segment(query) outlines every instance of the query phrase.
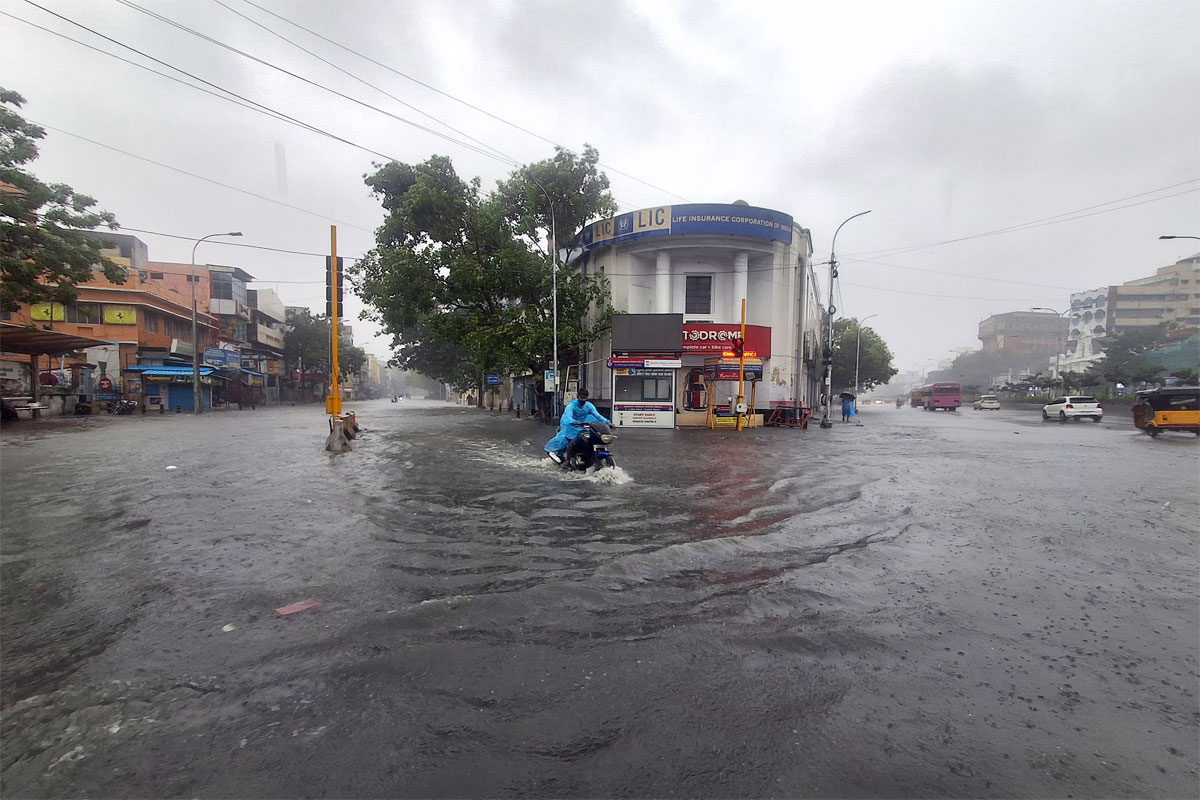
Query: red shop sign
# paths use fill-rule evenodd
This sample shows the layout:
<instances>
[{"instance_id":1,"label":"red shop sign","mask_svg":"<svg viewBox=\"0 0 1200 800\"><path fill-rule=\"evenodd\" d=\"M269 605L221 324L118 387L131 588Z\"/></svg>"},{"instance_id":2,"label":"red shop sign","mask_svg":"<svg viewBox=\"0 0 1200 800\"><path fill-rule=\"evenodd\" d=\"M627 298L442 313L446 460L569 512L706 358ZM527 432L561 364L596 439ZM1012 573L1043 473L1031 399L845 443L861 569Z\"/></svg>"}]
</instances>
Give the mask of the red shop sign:
<instances>
[{"instance_id":1,"label":"red shop sign","mask_svg":"<svg viewBox=\"0 0 1200 800\"><path fill-rule=\"evenodd\" d=\"M733 340L740 335L740 324L683 323L683 332L682 353L693 353L718 354L731 349ZM755 352L758 358L769 358L771 354L771 328L766 326L746 325L745 350Z\"/></svg>"}]
</instances>

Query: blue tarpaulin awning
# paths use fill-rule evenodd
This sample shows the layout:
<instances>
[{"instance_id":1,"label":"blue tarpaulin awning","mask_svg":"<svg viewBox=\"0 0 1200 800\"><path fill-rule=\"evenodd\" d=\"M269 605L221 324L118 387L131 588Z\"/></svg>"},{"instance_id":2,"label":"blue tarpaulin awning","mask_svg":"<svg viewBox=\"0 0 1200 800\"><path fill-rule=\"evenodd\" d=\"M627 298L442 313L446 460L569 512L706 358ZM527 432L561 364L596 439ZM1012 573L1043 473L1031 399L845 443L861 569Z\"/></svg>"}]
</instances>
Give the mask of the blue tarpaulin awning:
<instances>
[{"instance_id":1,"label":"blue tarpaulin awning","mask_svg":"<svg viewBox=\"0 0 1200 800\"><path fill-rule=\"evenodd\" d=\"M260 377L264 375L264 373L254 371L243 367L241 369L241 373L256 376L260 376Z\"/></svg>"},{"instance_id":2,"label":"blue tarpaulin awning","mask_svg":"<svg viewBox=\"0 0 1200 800\"><path fill-rule=\"evenodd\" d=\"M193 374L193 368L180 366L139 366L125 368L126 371L134 371L141 372L144 376L177 377L190 378ZM206 366L200 366L199 373L201 377L222 377L215 374L216 369Z\"/></svg>"}]
</instances>

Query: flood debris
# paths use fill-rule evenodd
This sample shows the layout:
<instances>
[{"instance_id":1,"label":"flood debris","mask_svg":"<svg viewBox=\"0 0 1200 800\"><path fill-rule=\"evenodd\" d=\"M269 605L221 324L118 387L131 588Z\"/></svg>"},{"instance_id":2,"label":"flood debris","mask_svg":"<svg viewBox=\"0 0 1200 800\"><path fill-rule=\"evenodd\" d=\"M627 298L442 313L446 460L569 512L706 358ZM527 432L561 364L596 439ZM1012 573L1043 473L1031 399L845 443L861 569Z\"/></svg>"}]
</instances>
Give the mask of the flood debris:
<instances>
[{"instance_id":1,"label":"flood debris","mask_svg":"<svg viewBox=\"0 0 1200 800\"><path fill-rule=\"evenodd\" d=\"M316 609L320 607L320 603L313 601L300 601L276 609L276 613L280 616L289 616Z\"/></svg>"}]
</instances>

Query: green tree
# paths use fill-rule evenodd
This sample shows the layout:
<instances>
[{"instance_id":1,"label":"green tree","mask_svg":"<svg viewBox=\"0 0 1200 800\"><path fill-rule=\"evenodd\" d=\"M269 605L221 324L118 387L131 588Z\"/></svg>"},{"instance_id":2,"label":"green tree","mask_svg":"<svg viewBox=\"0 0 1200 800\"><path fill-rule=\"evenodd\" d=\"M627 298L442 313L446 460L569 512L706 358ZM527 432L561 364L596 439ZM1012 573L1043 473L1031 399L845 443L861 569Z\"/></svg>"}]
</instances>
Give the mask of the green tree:
<instances>
[{"instance_id":1,"label":"green tree","mask_svg":"<svg viewBox=\"0 0 1200 800\"><path fill-rule=\"evenodd\" d=\"M478 179L463 182L447 157L435 156L417 165L390 162L364 178L388 213L377 233L377 245L351 271L358 280L357 291L369 308L366 316L377 321L392 335L398 363L413 369L430 370L455 385L470 379L479 387L488 372L538 371L548 363L552 346L552 275L547 251L539 250L538 226L548 225L549 214L536 208L527 173L519 169L494 193L483 193ZM594 173L594 151L590 150L582 160L561 149L553 160L524 168L538 172L537 180L562 202L563 223L573 225L612 208L606 180ZM572 270L559 273L557 287L559 344L561 354L589 345L608 326L611 316L605 283Z\"/></svg>"},{"instance_id":2,"label":"green tree","mask_svg":"<svg viewBox=\"0 0 1200 800\"><path fill-rule=\"evenodd\" d=\"M329 372L331 357L331 326L329 318L322 315L314 315L307 309L288 309L287 314L287 328L284 334L284 350L287 363L298 369ZM355 346L346 337L339 337L339 372L343 378L359 370L366 361L365 351Z\"/></svg>"},{"instance_id":3,"label":"green tree","mask_svg":"<svg viewBox=\"0 0 1200 800\"><path fill-rule=\"evenodd\" d=\"M897 371L892 364L892 354L883 339L872 328L861 326L861 346L859 340L860 325L857 319L836 320L833 327L833 355L832 386L835 394L844 388L853 390L857 354L859 385L864 392L876 386L887 383Z\"/></svg>"},{"instance_id":4,"label":"green tree","mask_svg":"<svg viewBox=\"0 0 1200 800\"><path fill-rule=\"evenodd\" d=\"M111 213L92 210L96 201L64 184L46 184L23 167L38 157L37 140L44 138L45 130L25 120L18 112L25 101L18 93L0 88L0 309L14 311L22 304L52 301L70 305L77 297L76 285L91 278L95 267L99 267L110 281L123 284L125 277L123 268L99 254L104 242L80 235L79 230L93 230L102 226L114 230L118 227Z\"/></svg>"},{"instance_id":5,"label":"green tree","mask_svg":"<svg viewBox=\"0 0 1200 800\"><path fill-rule=\"evenodd\" d=\"M1128 385L1153 381L1161 376L1166 369L1154 360L1154 351L1166 336L1167 330L1164 324L1119 330L1097 341L1103 346L1105 357L1095 369L1108 383L1122 383Z\"/></svg>"}]
</instances>

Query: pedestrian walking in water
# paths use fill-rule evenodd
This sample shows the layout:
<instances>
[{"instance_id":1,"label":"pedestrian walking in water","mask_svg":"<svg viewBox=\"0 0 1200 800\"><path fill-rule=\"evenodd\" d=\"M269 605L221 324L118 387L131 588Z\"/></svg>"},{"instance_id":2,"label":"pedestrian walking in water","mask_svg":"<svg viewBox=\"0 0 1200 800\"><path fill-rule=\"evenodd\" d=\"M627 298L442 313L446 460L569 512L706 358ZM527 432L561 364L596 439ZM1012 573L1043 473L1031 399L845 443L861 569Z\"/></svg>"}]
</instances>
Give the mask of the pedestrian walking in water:
<instances>
[{"instance_id":1,"label":"pedestrian walking in water","mask_svg":"<svg viewBox=\"0 0 1200 800\"><path fill-rule=\"evenodd\" d=\"M842 419L844 422L849 420L851 416L852 406L852 398L844 396L842 399Z\"/></svg>"}]
</instances>

